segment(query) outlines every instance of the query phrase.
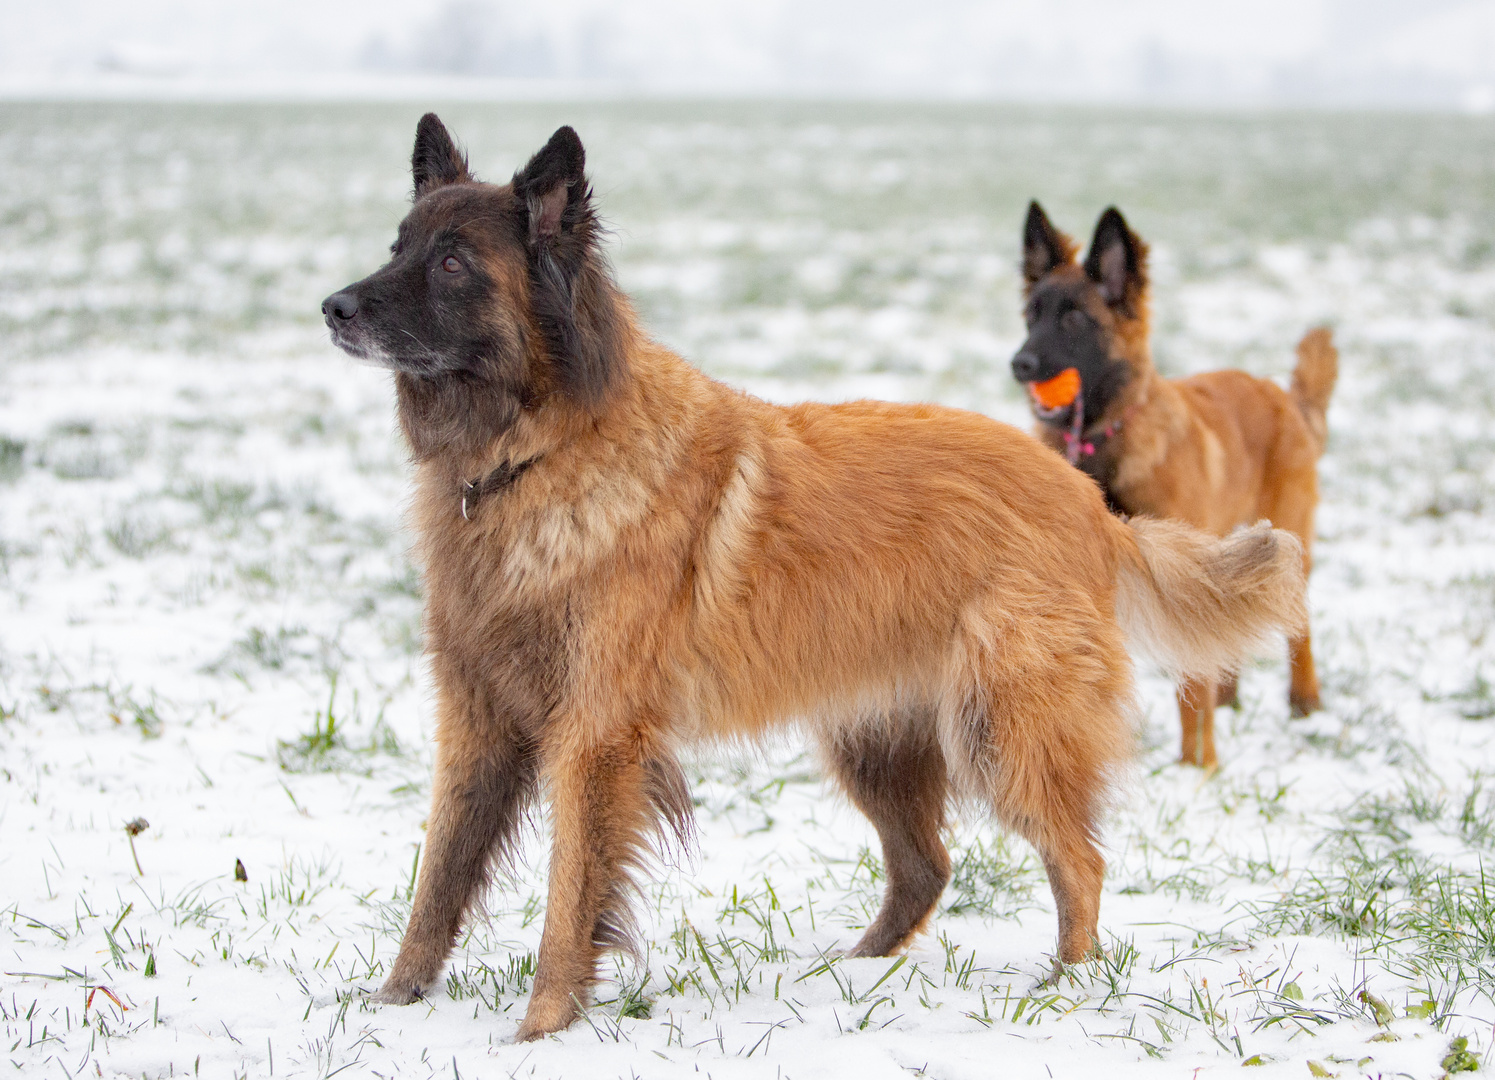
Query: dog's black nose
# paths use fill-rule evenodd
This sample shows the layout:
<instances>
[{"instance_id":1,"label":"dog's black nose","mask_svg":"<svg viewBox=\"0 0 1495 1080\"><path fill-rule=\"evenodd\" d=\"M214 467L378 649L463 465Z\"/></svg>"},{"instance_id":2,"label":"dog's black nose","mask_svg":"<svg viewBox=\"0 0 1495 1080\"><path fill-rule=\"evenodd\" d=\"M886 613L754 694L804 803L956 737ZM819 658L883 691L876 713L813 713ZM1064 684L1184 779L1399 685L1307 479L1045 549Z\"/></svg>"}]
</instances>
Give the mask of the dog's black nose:
<instances>
[{"instance_id":1,"label":"dog's black nose","mask_svg":"<svg viewBox=\"0 0 1495 1080\"><path fill-rule=\"evenodd\" d=\"M358 308L358 302L356 294L344 291L332 295L322 302L322 312L325 317L347 321L356 315Z\"/></svg>"},{"instance_id":2,"label":"dog's black nose","mask_svg":"<svg viewBox=\"0 0 1495 1080\"><path fill-rule=\"evenodd\" d=\"M1015 379L1020 382L1031 382L1036 380L1040 369L1040 360L1035 354L1025 351L1019 351L1011 361L1012 372Z\"/></svg>"}]
</instances>

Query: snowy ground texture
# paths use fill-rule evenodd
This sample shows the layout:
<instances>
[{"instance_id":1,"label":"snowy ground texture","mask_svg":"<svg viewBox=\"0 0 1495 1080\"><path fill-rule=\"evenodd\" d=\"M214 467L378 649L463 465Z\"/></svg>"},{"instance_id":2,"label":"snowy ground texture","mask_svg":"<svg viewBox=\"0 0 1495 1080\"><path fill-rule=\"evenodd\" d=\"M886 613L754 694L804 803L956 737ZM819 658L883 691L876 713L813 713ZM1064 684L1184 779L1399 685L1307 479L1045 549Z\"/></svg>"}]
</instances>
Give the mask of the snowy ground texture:
<instances>
[{"instance_id":1,"label":"snowy ground texture","mask_svg":"<svg viewBox=\"0 0 1495 1080\"><path fill-rule=\"evenodd\" d=\"M978 820L952 832L958 870L929 935L900 960L838 960L876 905L882 872L870 828L827 791L792 739L744 761L705 756L691 766L702 842L645 890L643 962L619 962L584 1021L536 1045L510 1043L526 1001L544 907L544 822L455 955L444 990L408 1009L367 1003L394 954L407 911L430 787L429 686L419 654L419 585L400 520L408 472L393 429L388 377L336 354L320 331L319 298L379 264L403 209L416 106L56 106L0 105L0 1058L26 1076L889 1077L1201 1076L1257 1065L1263 1077L1441 1076L1484 1059L1495 1013L1495 488L1495 129L1488 120L1429 117L1186 115L796 105L471 106L445 111L484 175L503 178L562 121L582 131L623 281L654 331L715 374L777 400L866 396L939 400L1027 423L1005 366L1020 337L1015 266L1021 213L1031 195L1079 233L1113 200L1154 244L1159 363L1173 374L1232 365L1283 378L1294 340L1313 321L1333 322L1342 348L1311 598L1326 710L1290 723L1280 659L1247 671L1241 709L1220 714L1223 772L1211 779L1173 763L1177 734L1168 685L1148 674L1136 761L1105 832L1110 862L1101 920L1109 957L1041 988L1054 938L1051 897L1032 851Z\"/></svg>"}]
</instances>

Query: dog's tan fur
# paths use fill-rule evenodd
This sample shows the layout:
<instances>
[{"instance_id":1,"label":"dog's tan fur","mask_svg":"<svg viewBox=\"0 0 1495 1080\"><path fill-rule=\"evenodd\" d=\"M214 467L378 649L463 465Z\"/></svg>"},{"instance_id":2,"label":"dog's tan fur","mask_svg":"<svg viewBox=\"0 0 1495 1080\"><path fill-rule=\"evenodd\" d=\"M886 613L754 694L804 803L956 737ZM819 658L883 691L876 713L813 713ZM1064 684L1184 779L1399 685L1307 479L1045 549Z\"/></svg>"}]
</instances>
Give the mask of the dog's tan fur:
<instances>
[{"instance_id":1,"label":"dog's tan fur","mask_svg":"<svg viewBox=\"0 0 1495 1080\"><path fill-rule=\"evenodd\" d=\"M1302 546L1304 575L1309 571L1317 500L1317 463L1327 440L1326 408L1337 376L1337 354L1328 329L1311 329L1300 341L1290 390L1235 369L1171 380L1161 377L1153 366L1150 349L1150 295L1146 243L1127 230L1135 265L1128 274L1123 256L1094 250L1082 269L1073 240L1055 230L1050 248L1060 257L1047 265L1029 248L1024 261L1027 294L1045 280L1063 283L1100 327L1112 362L1128 368L1126 381L1099 415L1088 418L1087 431L1104 432L1114 424L1114 435L1094 437L1101 444L1093 459L1083 463L1116 509L1126 513L1181 521L1219 537L1263 519L1294 534ZM1231 672L1219 686L1196 677L1182 679L1178 695L1182 733L1181 760L1213 770L1219 765L1213 731L1214 706L1235 700L1235 675ZM1319 690L1307 626L1290 641L1290 705L1296 716L1319 708ZM1059 426L1039 422L1037 436L1062 454L1066 444ZM1106 272L1119 275L1110 301L1104 292Z\"/></svg>"},{"instance_id":2,"label":"dog's tan fur","mask_svg":"<svg viewBox=\"0 0 1495 1080\"><path fill-rule=\"evenodd\" d=\"M540 395L485 439L419 444L414 515L427 594L426 638L438 690L436 781L425 856L408 931L379 1000L406 1003L434 984L492 860L509 854L521 809L541 789L550 799L553 829L549 898L534 988L519 1039L563 1029L586 1000L600 949L626 941L629 880L657 824L688 830L690 799L675 760L680 747L705 740L749 740L794 722L820 745L828 771L879 830L887 868L887 902L851 953L878 956L902 948L924 926L951 872L940 829L952 794L987 808L1038 848L1057 899L1060 959L1077 963L1095 947L1103 862L1095 838L1111 780L1130 749L1131 674L1118 619L1182 669L1207 677L1240 660L1258 636L1302 623L1300 553L1292 536L1262 528L1218 542L1168 523L1126 523L1109 514L1096 487L1026 435L978 415L923 404L771 405L717 383L645 336L619 294L608 297L619 351L604 394L588 402L564 391ZM544 373L557 361L522 289L495 288L475 316L526 327L525 371ZM457 497L465 480L521 460L534 462L508 489L463 518ZM452 183L497 206L515 202L511 186L476 185L463 166ZM408 427L417 383L400 374L401 408Z\"/></svg>"}]
</instances>

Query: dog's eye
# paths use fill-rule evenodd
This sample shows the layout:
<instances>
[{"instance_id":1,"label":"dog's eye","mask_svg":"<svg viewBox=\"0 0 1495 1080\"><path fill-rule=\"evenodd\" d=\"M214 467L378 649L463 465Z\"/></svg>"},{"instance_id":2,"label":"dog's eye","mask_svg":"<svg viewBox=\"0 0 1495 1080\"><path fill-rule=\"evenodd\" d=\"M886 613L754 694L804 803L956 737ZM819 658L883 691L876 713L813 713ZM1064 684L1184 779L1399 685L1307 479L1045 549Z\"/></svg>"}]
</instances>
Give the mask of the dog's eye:
<instances>
[{"instance_id":1,"label":"dog's eye","mask_svg":"<svg viewBox=\"0 0 1495 1080\"><path fill-rule=\"evenodd\" d=\"M1063 328L1069 331L1081 331L1089 324L1088 316L1078 308L1072 308L1063 314L1060 321Z\"/></svg>"},{"instance_id":2,"label":"dog's eye","mask_svg":"<svg viewBox=\"0 0 1495 1080\"><path fill-rule=\"evenodd\" d=\"M463 266L459 259L454 256L449 255L442 260L441 266L447 273L456 274L462 270Z\"/></svg>"}]
</instances>

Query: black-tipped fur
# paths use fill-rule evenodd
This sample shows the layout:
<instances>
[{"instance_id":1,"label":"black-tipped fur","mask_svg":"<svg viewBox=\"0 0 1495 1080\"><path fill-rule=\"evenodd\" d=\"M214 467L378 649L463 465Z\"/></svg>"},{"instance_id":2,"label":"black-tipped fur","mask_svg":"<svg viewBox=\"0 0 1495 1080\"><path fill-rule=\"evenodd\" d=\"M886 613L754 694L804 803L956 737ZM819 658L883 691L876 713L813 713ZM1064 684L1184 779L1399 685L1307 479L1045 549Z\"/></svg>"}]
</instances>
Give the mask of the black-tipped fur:
<instances>
[{"instance_id":1,"label":"black-tipped fur","mask_svg":"<svg viewBox=\"0 0 1495 1080\"><path fill-rule=\"evenodd\" d=\"M656 855L662 863L691 852L695 841L694 807L686 779L677 762L671 758L650 758L643 761L643 791L655 825ZM592 943L604 948L617 948L636 958L644 957L645 951L632 903L642 892L641 875L652 855L644 843L647 832L643 830L632 837L616 867L616 872L593 928Z\"/></svg>"},{"instance_id":2,"label":"black-tipped fur","mask_svg":"<svg viewBox=\"0 0 1495 1080\"><path fill-rule=\"evenodd\" d=\"M1038 202L1030 201L1024 227L1023 256L1023 272L1026 291L1056 267L1070 262L1075 254L1074 242L1055 228Z\"/></svg>"},{"instance_id":3,"label":"black-tipped fur","mask_svg":"<svg viewBox=\"0 0 1495 1080\"><path fill-rule=\"evenodd\" d=\"M585 152L575 130L564 125L513 179L514 190L527 206L532 280L531 300L535 317L554 358L562 389L582 405L596 404L604 396L624 361L621 321L615 315L616 296L597 244L602 230L592 206L592 192L584 174Z\"/></svg>"},{"instance_id":4,"label":"black-tipped fur","mask_svg":"<svg viewBox=\"0 0 1495 1080\"><path fill-rule=\"evenodd\" d=\"M1145 294L1147 284L1145 264L1146 246L1132 231L1116 207L1108 207L1098 220L1084 266L1087 276L1096 283L1108 305L1121 307L1129 317L1139 315L1140 300Z\"/></svg>"},{"instance_id":5,"label":"black-tipped fur","mask_svg":"<svg viewBox=\"0 0 1495 1080\"><path fill-rule=\"evenodd\" d=\"M444 125L434 113L426 113L418 122L415 145L412 156L412 170L415 197L419 197L436 187L471 179L465 154L460 151Z\"/></svg>"},{"instance_id":6,"label":"black-tipped fur","mask_svg":"<svg viewBox=\"0 0 1495 1080\"><path fill-rule=\"evenodd\" d=\"M669 855L671 846L682 855L694 846L695 832L694 806L687 781L678 763L672 759L654 758L645 762L645 793L659 818L661 856Z\"/></svg>"}]
</instances>

